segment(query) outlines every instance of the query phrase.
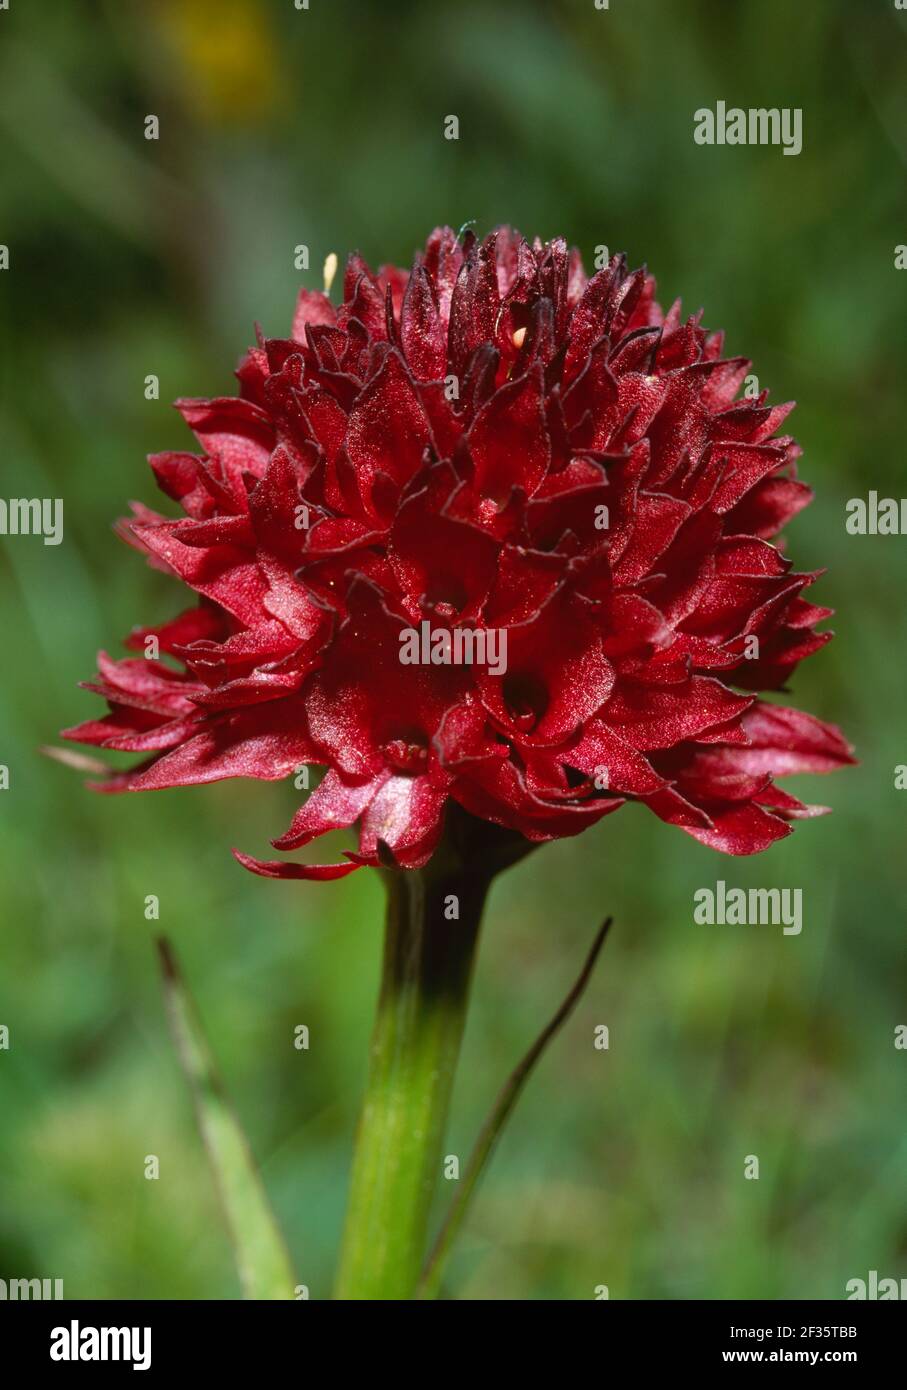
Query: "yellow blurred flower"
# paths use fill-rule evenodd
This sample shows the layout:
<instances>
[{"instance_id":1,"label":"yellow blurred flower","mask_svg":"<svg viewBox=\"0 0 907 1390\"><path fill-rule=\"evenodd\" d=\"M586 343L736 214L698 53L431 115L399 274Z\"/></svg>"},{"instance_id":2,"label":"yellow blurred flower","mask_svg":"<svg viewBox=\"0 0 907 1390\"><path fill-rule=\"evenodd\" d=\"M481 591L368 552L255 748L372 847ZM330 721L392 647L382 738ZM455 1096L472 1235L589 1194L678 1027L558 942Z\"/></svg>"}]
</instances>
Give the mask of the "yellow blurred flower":
<instances>
[{"instance_id":1,"label":"yellow blurred flower","mask_svg":"<svg viewBox=\"0 0 907 1390\"><path fill-rule=\"evenodd\" d=\"M280 89L280 61L266 9L258 0L168 0L153 9L165 38L187 72L187 101L194 105L200 118L213 124L240 123L265 116L274 105Z\"/></svg>"}]
</instances>

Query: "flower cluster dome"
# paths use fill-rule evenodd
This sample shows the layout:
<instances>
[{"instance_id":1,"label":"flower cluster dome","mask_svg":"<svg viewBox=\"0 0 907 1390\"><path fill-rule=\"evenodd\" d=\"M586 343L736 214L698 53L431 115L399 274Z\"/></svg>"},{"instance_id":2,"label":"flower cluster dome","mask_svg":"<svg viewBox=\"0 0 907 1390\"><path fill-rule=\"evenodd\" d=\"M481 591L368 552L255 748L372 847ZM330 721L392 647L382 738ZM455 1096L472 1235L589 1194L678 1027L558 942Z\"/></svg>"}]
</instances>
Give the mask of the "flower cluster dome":
<instances>
[{"instance_id":1,"label":"flower cluster dome","mask_svg":"<svg viewBox=\"0 0 907 1390\"><path fill-rule=\"evenodd\" d=\"M812 496L796 475L797 444L779 431L790 407L739 397L750 363L722 355L722 335L657 304L653 277L616 257L590 278L564 240L530 243L507 227L482 239L434 230L409 273L349 258L339 306L324 293L301 290L289 339L260 339L238 367L239 396L177 403L202 452L167 452L150 459L159 486L185 513L173 520L137 505L121 531L150 561L194 590L194 606L160 627L134 630L126 645L141 654L151 636L168 660L100 658L95 690L109 701L109 714L67 731L67 738L142 755L139 765L100 784L109 791L158 789L231 777L282 779L307 763L327 770L275 847L294 851L328 830L358 825L359 847L336 865L238 859L257 873L284 878L335 878L378 861L419 868L438 845L447 802L536 842L577 833L630 800L716 849L737 855L760 851L790 832L790 819L815 813L775 784L778 775L829 771L852 759L836 728L758 694L785 686L795 665L830 639L815 626L830 613L803 597L817 574L796 572L773 538ZM491 631L506 639L506 663L402 662L400 634L429 623L431 632Z\"/></svg>"}]
</instances>

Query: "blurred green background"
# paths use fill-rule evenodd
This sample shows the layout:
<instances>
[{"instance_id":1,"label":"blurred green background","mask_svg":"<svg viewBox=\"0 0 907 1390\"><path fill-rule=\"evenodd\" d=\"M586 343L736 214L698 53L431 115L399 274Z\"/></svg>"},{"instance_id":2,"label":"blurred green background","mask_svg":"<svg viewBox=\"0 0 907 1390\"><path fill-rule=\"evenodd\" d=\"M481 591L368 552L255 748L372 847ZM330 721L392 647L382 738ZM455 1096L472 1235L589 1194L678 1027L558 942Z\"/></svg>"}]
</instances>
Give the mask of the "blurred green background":
<instances>
[{"instance_id":1,"label":"blurred green background","mask_svg":"<svg viewBox=\"0 0 907 1390\"><path fill-rule=\"evenodd\" d=\"M603 1282L615 1298L841 1298L848 1278L907 1275L907 1053L894 1050L894 1027L907 1022L905 802L893 769L907 758L904 712L906 539L846 535L847 498L904 493L907 273L894 269L894 246L907 242L907 19L890 0L614 0L604 13L590 0L355 3L348 0L167 0L131 4L15 2L0 18L0 239L11 251L0 285L0 495L65 498L65 543L0 538L0 755L12 782L0 796L0 1014L12 1045L0 1054L0 1277L63 1277L67 1297L233 1298L239 1290L189 1098L166 1028L144 896L155 893L311 1297L328 1297L378 977L382 888L373 873L312 887L255 880L230 859L231 844L260 855L289 821L297 795L290 784L239 782L125 798L98 798L38 748L101 705L75 685L134 626L176 614L185 595L116 542L109 527L131 496L157 504L146 452L193 446L169 400L233 391L232 368L260 321L272 336L287 333L298 283L292 248L310 246L312 287L330 250L405 263L434 224L513 222L529 235L565 235L590 258L599 242L651 266L665 305L678 295L747 355L774 399L799 400L792 424L817 501L789 530L798 568L830 567L815 595L837 609L837 640L796 674L791 702L841 724L859 748L859 768L790 788L835 809L761 857L727 860L631 806L580 838L546 847L496 884L488 916L447 1151L464 1156L497 1087L565 992L605 911L617 921L585 1001L542 1063L506 1132L449 1269L450 1295L478 1299L589 1299ZM728 105L802 107L805 145L798 159L773 148L699 148L691 139L695 108ZM734 886L803 887L805 930L693 926L692 893L721 879ZM310 1051L293 1050L295 1024L310 1026ZM459 142L441 138L446 114L460 116ZM609 1024L610 1051L593 1049L595 1024ZM161 1180L143 1178L144 1155L160 1156ZM160 141L142 138L146 114L160 116ZM161 401L144 399L146 374L160 376ZM746 1155L759 1155L760 1181L743 1180Z\"/></svg>"}]
</instances>

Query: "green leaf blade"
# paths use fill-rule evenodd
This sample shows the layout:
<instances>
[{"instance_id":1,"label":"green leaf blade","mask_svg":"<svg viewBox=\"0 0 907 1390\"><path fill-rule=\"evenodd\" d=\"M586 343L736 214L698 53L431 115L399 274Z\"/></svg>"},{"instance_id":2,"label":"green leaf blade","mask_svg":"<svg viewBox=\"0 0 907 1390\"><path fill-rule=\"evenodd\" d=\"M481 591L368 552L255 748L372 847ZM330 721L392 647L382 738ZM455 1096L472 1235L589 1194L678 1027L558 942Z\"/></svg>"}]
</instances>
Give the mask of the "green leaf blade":
<instances>
[{"instance_id":1,"label":"green leaf blade","mask_svg":"<svg viewBox=\"0 0 907 1390\"><path fill-rule=\"evenodd\" d=\"M534 1068L549 1043L556 1035L570 1016L584 991L612 923L612 918L608 917L599 929L577 979L558 1009L501 1088L474 1146L456 1195L443 1222L434 1245L424 1266L416 1296L420 1300L434 1299L438 1296L446 1262L469 1208L476 1189L506 1122Z\"/></svg>"},{"instance_id":2,"label":"green leaf blade","mask_svg":"<svg viewBox=\"0 0 907 1390\"><path fill-rule=\"evenodd\" d=\"M248 1140L224 1090L195 1005L186 986L169 943L161 937L158 944L168 1018L180 1060L190 1084L199 1125L230 1234L243 1297L254 1300L285 1300L295 1298L296 1280L289 1254L265 1191Z\"/></svg>"}]
</instances>

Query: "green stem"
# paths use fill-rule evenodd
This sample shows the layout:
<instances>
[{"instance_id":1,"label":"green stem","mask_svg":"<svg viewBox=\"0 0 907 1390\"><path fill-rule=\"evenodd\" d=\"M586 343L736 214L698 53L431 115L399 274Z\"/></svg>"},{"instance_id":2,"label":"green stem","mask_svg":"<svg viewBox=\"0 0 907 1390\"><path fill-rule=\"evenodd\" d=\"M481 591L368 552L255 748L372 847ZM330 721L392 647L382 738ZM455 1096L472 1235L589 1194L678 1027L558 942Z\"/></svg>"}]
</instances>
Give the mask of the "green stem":
<instances>
[{"instance_id":1,"label":"green stem","mask_svg":"<svg viewBox=\"0 0 907 1390\"><path fill-rule=\"evenodd\" d=\"M479 924L493 872L448 854L437 854L425 869L416 871L387 870L388 898L383 975L372 1041L367 1089L357 1137L347 1218L335 1297L343 1299L408 1299L414 1295L425 1253L430 1209L441 1170L444 1131L464 1026Z\"/></svg>"}]
</instances>

